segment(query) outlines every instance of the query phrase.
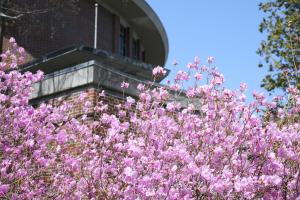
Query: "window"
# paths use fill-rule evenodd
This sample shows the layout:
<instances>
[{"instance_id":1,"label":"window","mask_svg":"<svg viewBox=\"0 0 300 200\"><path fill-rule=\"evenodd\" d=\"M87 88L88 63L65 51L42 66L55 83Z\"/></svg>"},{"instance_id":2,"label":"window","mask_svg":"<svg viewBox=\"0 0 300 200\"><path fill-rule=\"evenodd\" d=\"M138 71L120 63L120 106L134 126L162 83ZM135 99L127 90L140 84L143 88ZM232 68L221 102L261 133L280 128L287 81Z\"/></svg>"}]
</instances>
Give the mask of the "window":
<instances>
[{"instance_id":1,"label":"window","mask_svg":"<svg viewBox=\"0 0 300 200\"><path fill-rule=\"evenodd\" d=\"M128 52L127 53L128 49L127 51L128 41L128 29L121 25L120 27L120 31L119 46L119 54L123 56L127 56Z\"/></svg>"},{"instance_id":2,"label":"window","mask_svg":"<svg viewBox=\"0 0 300 200\"><path fill-rule=\"evenodd\" d=\"M139 44L140 46L139 42L140 43L138 39L133 39L132 44L132 58L138 60L140 59L140 49Z\"/></svg>"},{"instance_id":3,"label":"window","mask_svg":"<svg viewBox=\"0 0 300 200\"><path fill-rule=\"evenodd\" d=\"M145 62L146 60L146 53L144 49L142 52L142 61Z\"/></svg>"}]
</instances>

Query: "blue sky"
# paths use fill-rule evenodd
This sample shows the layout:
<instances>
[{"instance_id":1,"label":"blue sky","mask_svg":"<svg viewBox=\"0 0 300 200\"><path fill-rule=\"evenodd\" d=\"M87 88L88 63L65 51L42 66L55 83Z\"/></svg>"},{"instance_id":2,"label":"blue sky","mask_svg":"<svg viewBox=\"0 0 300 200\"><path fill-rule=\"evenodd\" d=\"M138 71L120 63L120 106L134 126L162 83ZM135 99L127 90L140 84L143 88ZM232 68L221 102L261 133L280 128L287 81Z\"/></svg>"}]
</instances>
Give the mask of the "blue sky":
<instances>
[{"instance_id":1,"label":"blue sky","mask_svg":"<svg viewBox=\"0 0 300 200\"><path fill-rule=\"evenodd\" d=\"M266 90L259 87L262 79L267 72L267 68L258 68L258 63L263 60L256 52L259 46L260 42L264 37L258 30L259 24L263 16L262 12L258 8L259 0L185 0L146 0L160 18L166 30L169 41L169 56L165 67L169 68L173 71L167 79L172 79L177 70L185 68L187 63L193 61L195 56L199 56L203 63L207 57L211 56L215 57L216 65L224 75L226 81L225 86L231 89L238 89L240 82L246 82L248 86L247 96L251 96L252 91L258 91L267 94ZM175 58L179 64L176 70L172 67L172 62Z\"/></svg>"}]
</instances>

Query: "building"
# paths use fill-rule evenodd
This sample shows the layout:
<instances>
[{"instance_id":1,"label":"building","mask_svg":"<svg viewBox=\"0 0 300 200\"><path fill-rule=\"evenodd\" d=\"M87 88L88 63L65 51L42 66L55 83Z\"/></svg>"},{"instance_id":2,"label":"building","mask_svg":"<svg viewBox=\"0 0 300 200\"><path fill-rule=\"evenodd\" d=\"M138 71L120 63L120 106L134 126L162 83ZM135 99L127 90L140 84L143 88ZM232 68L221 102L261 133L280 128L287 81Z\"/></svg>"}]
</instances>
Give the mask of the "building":
<instances>
[{"instance_id":1,"label":"building","mask_svg":"<svg viewBox=\"0 0 300 200\"><path fill-rule=\"evenodd\" d=\"M35 91L31 97L34 104L43 101L49 101L61 97L71 101L76 98L81 91L88 91L91 98L95 98L98 91L104 89L108 95L107 102L114 104L122 98L122 94L120 86L123 81L130 83L130 87L126 90L126 95L136 96L136 85L141 82L147 82L152 79L152 70L154 66L159 65L163 66L167 58L168 52L168 39L161 21L145 0L74 0L74 4L71 8L66 1L60 1L62 5L56 7L50 4L50 0L11 0L21 9L29 6L35 9L15 19L6 19L6 25L2 33L2 49L6 50L8 40L11 36L15 37L19 45L24 47L28 54L27 62L21 69L34 72L40 70L45 71L45 79L34 85ZM14 12L8 8L7 12Z\"/></svg>"}]
</instances>

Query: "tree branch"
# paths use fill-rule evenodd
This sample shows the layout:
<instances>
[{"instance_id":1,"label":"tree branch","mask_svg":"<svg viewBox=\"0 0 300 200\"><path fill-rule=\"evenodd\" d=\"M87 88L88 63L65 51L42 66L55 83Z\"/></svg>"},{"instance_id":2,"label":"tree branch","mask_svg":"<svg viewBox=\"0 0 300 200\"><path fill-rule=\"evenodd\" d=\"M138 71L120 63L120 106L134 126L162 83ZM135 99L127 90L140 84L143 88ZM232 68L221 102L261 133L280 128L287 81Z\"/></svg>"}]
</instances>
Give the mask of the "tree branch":
<instances>
[{"instance_id":1,"label":"tree branch","mask_svg":"<svg viewBox=\"0 0 300 200\"><path fill-rule=\"evenodd\" d=\"M15 16L11 16L6 14L2 12L0 12L0 17L2 17L12 19L17 19L24 15L25 14L20 14Z\"/></svg>"}]
</instances>

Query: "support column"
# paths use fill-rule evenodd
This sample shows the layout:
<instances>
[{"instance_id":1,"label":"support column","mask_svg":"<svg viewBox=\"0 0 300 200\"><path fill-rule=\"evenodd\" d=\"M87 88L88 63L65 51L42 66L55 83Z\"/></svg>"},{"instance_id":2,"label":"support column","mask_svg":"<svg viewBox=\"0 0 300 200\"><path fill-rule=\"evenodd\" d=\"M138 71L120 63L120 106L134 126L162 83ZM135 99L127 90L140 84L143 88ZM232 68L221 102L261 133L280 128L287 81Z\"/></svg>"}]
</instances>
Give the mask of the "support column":
<instances>
[{"instance_id":1,"label":"support column","mask_svg":"<svg viewBox=\"0 0 300 200\"><path fill-rule=\"evenodd\" d=\"M98 27L98 3L95 3L95 18L94 33L94 47L96 50L97 46L97 41Z\"/></svg>"}]
</instances>

